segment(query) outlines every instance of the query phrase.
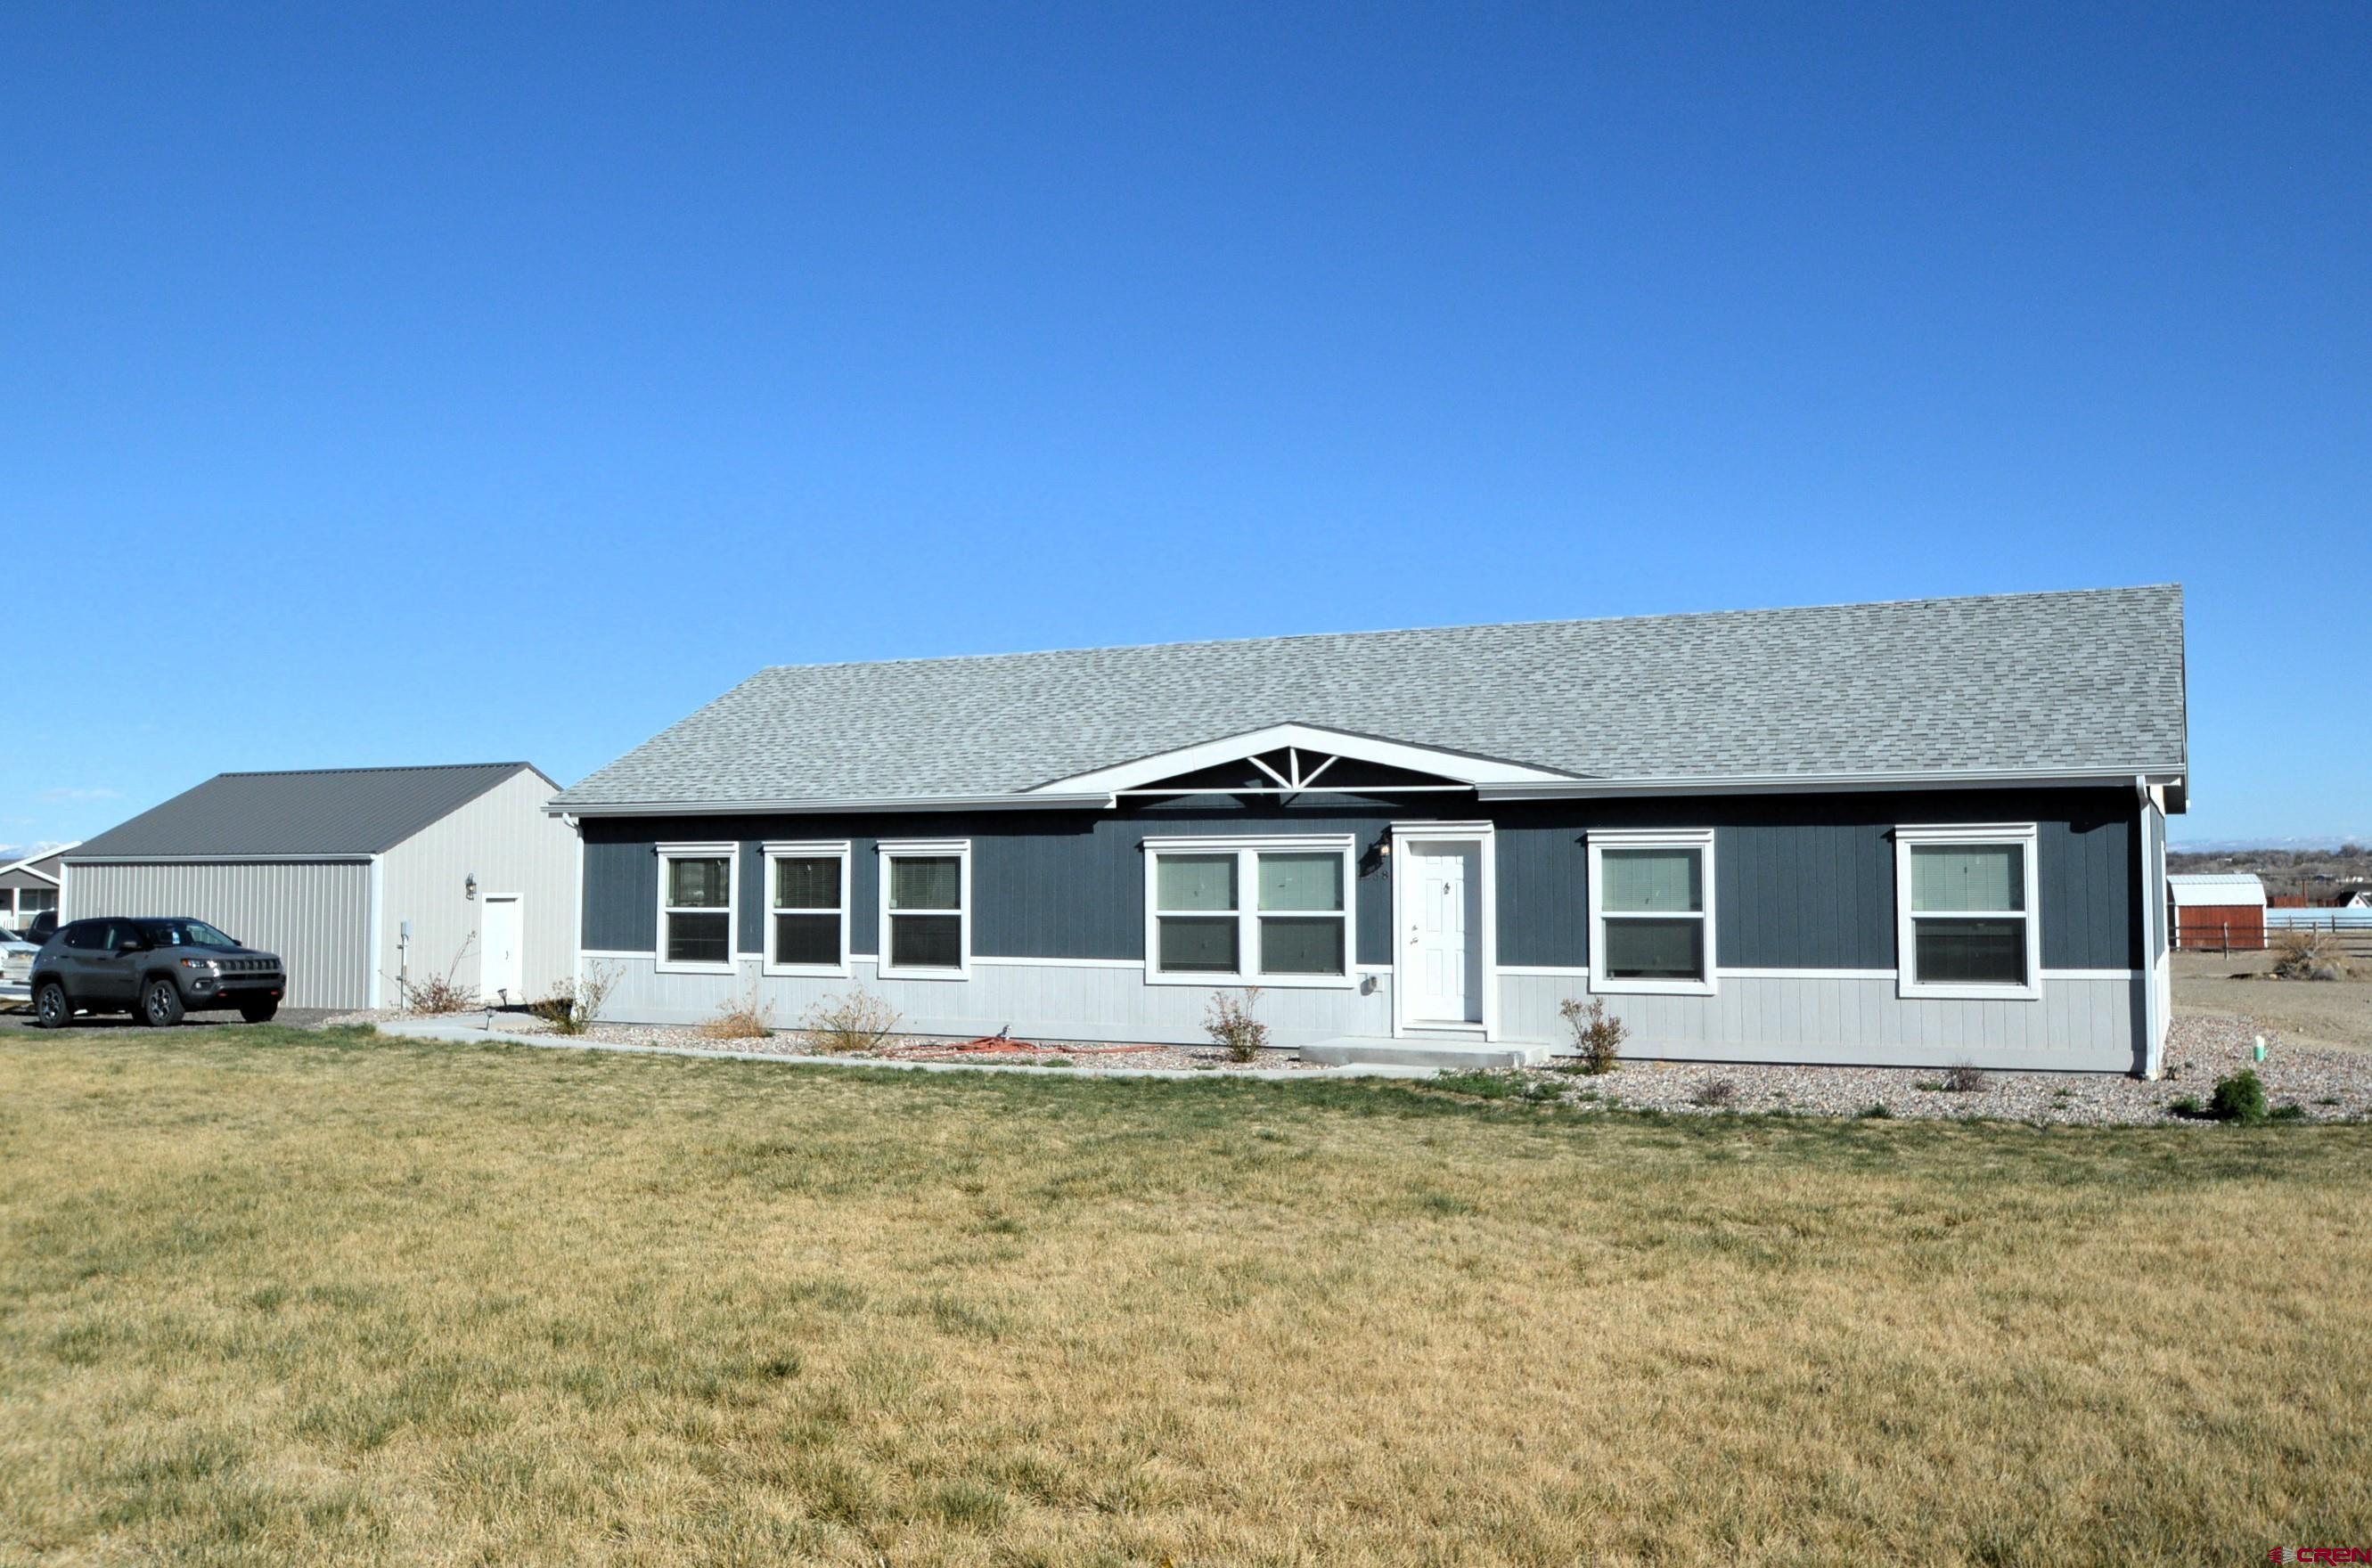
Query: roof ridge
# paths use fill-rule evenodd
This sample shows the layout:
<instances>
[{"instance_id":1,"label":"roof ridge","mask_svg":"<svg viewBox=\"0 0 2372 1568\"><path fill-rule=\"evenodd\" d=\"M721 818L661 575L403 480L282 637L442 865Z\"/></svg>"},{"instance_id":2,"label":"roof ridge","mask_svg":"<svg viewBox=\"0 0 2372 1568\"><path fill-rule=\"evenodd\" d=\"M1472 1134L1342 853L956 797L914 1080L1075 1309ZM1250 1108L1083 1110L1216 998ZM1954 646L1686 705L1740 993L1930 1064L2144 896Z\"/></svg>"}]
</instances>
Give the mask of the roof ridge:
<instances>
[{"instance_id":1,"label":"roof ridge","mask_svg":"<svg viewBox=\"0 0 2372 1568\"><path fill-rule=\"evenodd\" d=\"M238 778L291 776L313 776L335 773L376 773L471 770L496 768L527 768L540 772L531 762L521 761L436 764L410 764L292 769L227 771L213 776L219 778Z\"/></svg>"},{"instance_id":2,"label":"roof ridge","mask_svg":"<svg viewBox=\"0 0 2372 1568\"><path fill-rule=\"evenodd\" d=\"M1847 610L2101 598L2161 590L2182 591L2180 581L2102 587L1966 595L1921 596L1892 599L1831 601L1815 604L1473 622L1175 640L1150 643L1099 645L881 659L852 659L765 665L756 672L888 668L1046 657L1064 654L1131 653L1455 633L1623 623L1640 624L1718 619L1739 619Z\"/></svg>"}]
</instances>

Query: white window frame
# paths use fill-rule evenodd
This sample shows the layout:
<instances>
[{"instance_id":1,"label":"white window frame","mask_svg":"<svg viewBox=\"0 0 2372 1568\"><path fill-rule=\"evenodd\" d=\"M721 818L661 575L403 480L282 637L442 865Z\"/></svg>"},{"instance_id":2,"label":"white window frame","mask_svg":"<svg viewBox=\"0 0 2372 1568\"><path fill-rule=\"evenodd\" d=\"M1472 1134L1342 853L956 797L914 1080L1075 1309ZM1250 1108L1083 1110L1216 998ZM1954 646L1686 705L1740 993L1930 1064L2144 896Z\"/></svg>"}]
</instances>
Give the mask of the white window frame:
<instances>
[{"instance_id":1,"label":"white window frame","mask_svg":"<svg viewBox=\"0 0 2372 1568\"><path fill-rule=\"evenodd\" d=\"M738 842L666 842L656 845L658 871L656 896L657 922L654 954L657 972L693 974L733 974L738 947L738 877L741 849ZM669 920L671 913L713 913L716 911L671 907L668 904L670 860L712 859L722 857L727 861L728 901L724 911L727 927L727 959L721 963L676 962L669 958Z\"/></svg>"},{"instance_id":2,"label":"white window frame","mask_svg":"<svg viewBox=\"0 0 2372 1568\"><path fill-rule=\"evenodd\" d=\"M2038 824L2030 823L1899 826L1895 829L1896 877L1898 995L1903 998L1987 1000L2041 1000L2041 983ZM2022 845L2025 910L2017 912L1931 912L1933 919L2023 920L2027 930L2024 946L2026 975L2023 983L1921 982L1916 975L1915 916L1913 908L1913 848L1995 845L2006 843Z\"/></svg>"},{"instance_id":3,"label":"white window frame","mask_svg":"<svg viewBox=\"0 0 2372 1568\"><path fill-rule=\"evenodd\" d=\"M1148 837L1142 841L1145 929L1145 974L1147 984L1229 987L1350 989L1357 986L1355 835L1349 834L1315 835L1188 835ZM1338 854L1343 863L1343 972L1340 975L1266 974L1259 970L1258 854L1262 853ZM1159 966L1157 857L1164 854L1230 854L1237 855L1238 972L1228 974L1212 972L1164 973ZM1281 916L1327 917L1326 912L1273 912Z\"/></svg>"},{"instance_id":4,"label":"white window frame","mask_svg":"<svg viewBox=\"0 0 2372 1568\"><path fill-rule=\"evenodd\" d=\"M852 909L852 844L847 841L829 842L774 842L763 845L764 881L762 895L763 919L762 971L766 976L845 978L850 972L850 930ZM781 963L775 958L775 917L778 913L816 914L837 912L840 923L838 962L831 965ZM836 859L839 863L839 905L836 912L820 909L778 910L774 902L778 882L775 864L787 859Z\"/></svg>"},{"instance_id":5,"label":"white window frame","mask_svg":"<svg viewBox=\"0 0 2372 1568\"><path fill-rule=\"evenodd\" d=\"M878 877L877 973L884 979L964 980L971 978L972 915L971 840L967 839L881 841L877 845ZM953 856L959 863L959 962L955 968L894 966L891 961L891 918L892 861L902 858L943 858ZM949 912L909 911L910 914Z\"/></svg>"},{"instance_id":6,"label":"white window frame","mask_svg":"<svg viewBox=\"0 0 2372 1568\"><path fill-rule=\"evenodd\" d=\"M1652 830L1590 830L1587 835L1587 864L1588 991L1597 994L1714 995L1718 990L1718 962L1716 947L1715 833L1712 829L1659 829ZM1703 923L1703 977L1695 980L1610 977L1604 951L1604 927L1602 852L1607 849L1687 849L1700 853L1701 911L1636 913L1635 918L1700 918ZM1634 917L1634 912L1615 912L1613 919Z\"/></svg>"}]
</instances>

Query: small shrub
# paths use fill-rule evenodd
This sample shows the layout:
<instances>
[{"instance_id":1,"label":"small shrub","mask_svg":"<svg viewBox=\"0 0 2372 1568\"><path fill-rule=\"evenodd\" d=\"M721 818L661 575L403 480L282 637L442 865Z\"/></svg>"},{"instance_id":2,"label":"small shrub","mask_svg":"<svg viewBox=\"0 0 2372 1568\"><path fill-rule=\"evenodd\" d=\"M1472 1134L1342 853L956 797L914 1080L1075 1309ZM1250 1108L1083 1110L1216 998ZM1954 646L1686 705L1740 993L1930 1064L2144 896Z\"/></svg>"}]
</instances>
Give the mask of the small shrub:
<instances>
[{"instance_id":1,"label":"small shrub","mask_svg":"<svg viewBox=\"0 0 2372 1568\"><path fill-rule=\"evenodd\" d=\"M2305 1107L2293 1103L2274 1107L2268 1111L2266 1120L2270 1121L2299 1121L2306 1119Z\"/></svg>"},{"instance_id":2,"label":"small shrub","mask_svg":"<svg viewBox=\"0 0 2372 1568\"><path fill-rule=\"evenodd\" d=\"M1603 1000L1593 998L1586 1005L1579 1000L1569 998L1561 1005L1560 1011L1572 1032L1582 1072L1593 1075L1612 1072L1619 1066L1619 1050L1628 1032L1622 1022L1608 1014Z\"/></svg>"},{"instance_id":3,"label":"small shrub","mask_svg":"<svg viewBox=\"0 0 2372 1568\"><path fill-rule=\"evenodd\" d=\"M1920 1091L1933 1093L1945 1091L1946 1086L1942 1080L1930 1079L1915 1081L1914 1087Z\"/></svg>"},{"instance_id":4,"label":"small shrub","mask_svg":"<svg viewBox=\"0 0 2372 1568\"><path fill-rule=\"evenodd\" d=\"M1948 1068L1941 1082L1942 1091L1953 1093L1982 1093L1989 1087L1990 1081L1987 1074L1969 1063L1959 1063Z\"/></svg>"},{"instance_id":5,"label":"small shrub","mask_svg":"<svg viewBox=\"0 0 2372 1568\"><path fill-rule=\"evenodd\" d=\"M2168 1108L2169 1114L2189 1119L2204 1119L2207 1115L2206 1109L2195 1096L2182 1096L2169 1102Z\"/></svg>"},{"instance_id":6,"label":"small shrub","mask_svg":"<svg viewBox=\"0 0 2372 1568\"><path fill-rule=\"evenodd\" d=\"M403 1012L417 1015L446 1014L471 1010L482 1005L474 990L457 983L456 975L475 936L466 937L444 973L432 972L418 980L399 981L399 1005Z\"/></svg>"},{"instance_id":7,"label":"small shrub","mask_svg":"<svg viewBox=\"0 0 2372 1568\"><path fill-rule=\"evenodd\" d=\"M809 1050L825 1054L854 1054L876 1050L896 1030L901 1016L884 1000L860 987L842 995L824 998L811 1005L798 1026L799 1038Z\"/></svg>"},{"instance_id":8,"label":"small shrub","mask_svg":"<svg viewBox=\"0 0 2372 1568\"><path fill-rule=\"evenodd\" d=\"M1250 1063L1268 1046L1268 1029L1253 1016L1260 993L1258 988L1248 988L1238 993L1222 992L1215 993L1210 1000L1205 1028L1211 1038L1236 1063Z\"/></svg>"},{"instance_id":9,"label":"small shrub","mask_svg":"<svg viewBox=\"0 0 2372 1568\"><path fill-rule=\"evenodd\" d=\"M2217 1081L2208 1107L2208 1114L2216 1120L2245 1124L2261 1123L2268 1118L2268 1106L2262 1082L2250 1068L2243 1070Z\"/></svg>"},{"instance_id":10,"label":"small shrub","mask_svg":"<svg viewBox=\"0 0 2372 1568\"><path fill-rule=\"evenodd\" d=\"M553 1033L567 1036L580 1036L598 1019L622 972L611 965L587 964L584 977L562 981L549 997L531 1005L530 1012L546 1022Z\"/></svg>"},{"instance_id":11,"label":"small shrub","mask_svg":"<svg viewBox=\"0 0 2372 1568\"><path fill-rule=\"evenodd\" d=\"M2346 978L2350 969L2333 934L2316 930L2287 930L2273 941L2274 959L2271 972L2284 979L2311 981L2338 981Z\"/></svg>"},{"instance_id":12,"label":"small shrub","mask_svg":"<svg viewBox=\"0 0 2372 1568\"><path fill-rule=\"evenodd\" d=\"M1867 1120L1885 1120L1893 1118L1893 1112L1882 1102L1874 1102L1857 1114L1857 1119Z\"/></svg>"},{"instance_id":13,"label":"small shrub","mask_svg":"<svg viewBox=\"0 0 2372 1568\"><path fill-rule=\"evenodd\" d=\"M1711 1109L1726 1108L1734 1104L1738 1094L1734 1080L1723 1077L1711 1079L1698 1086L1691 1097L1693 1103L1701 1107Z\"/></svg>"},{"instance_id":14,"label":"small shrub","mask_svg":"<svg viewBox=\"0 0 2372 1568\"><path fill-rule=\"evenodd\" d=\"M703 1038L715 1040L744 1040L768 1038L773 1032L773 1005L759 999L754 985L747 994L722 1004L715 1015L697 1027L696 1033Z\"/></svg>"}]
</instances>

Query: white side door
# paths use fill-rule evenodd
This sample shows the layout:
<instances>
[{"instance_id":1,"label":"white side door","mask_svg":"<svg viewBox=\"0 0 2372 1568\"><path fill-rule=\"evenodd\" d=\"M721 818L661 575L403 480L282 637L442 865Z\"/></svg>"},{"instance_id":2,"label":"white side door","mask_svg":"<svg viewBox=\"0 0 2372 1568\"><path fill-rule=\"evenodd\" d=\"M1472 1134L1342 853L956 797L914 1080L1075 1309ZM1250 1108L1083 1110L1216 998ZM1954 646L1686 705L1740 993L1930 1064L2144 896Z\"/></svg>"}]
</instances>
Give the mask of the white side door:
<instances>
[{"instance_id":1,"label":"white side door","mask_svg":"<svg viewBox=\"0 0 2372 1568\"><path fill-rule=\"evenodd\" d=\"M484 899L481 922L482 949L480 993L483 1002L524 1002L523 918L521 900L516 896L489 896Z\"/></svg>"},{"instance_id":2,"label":"white side door","mask_svg":"<svg viewBox=\"0 0 2372 1568\"><path fill-rule=\"evenodd\" d=\"M1481 1023L1482 1017L1479 847L1472 843L1422 843L1412 846L1403 873L1410 879L1401 912L1404 923L1401 976L1407 988L1406 1016L1410 1025Z\"/></svg>"}]
</instances>

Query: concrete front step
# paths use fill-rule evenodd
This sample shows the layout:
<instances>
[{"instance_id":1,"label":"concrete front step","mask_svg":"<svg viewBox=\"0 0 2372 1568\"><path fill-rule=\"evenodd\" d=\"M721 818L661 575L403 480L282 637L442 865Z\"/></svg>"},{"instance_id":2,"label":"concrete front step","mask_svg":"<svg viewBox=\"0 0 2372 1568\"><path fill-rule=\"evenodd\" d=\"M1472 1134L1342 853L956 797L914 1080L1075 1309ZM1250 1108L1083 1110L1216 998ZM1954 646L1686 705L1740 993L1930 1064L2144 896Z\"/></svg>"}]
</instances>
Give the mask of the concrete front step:
<instances>
[{"instance_id":1,"label":"concrete front step","mask_svg":"<svg viewBox=\"0 0 2372 1568\"><path fill-rule=\"evenodd\" d=\"M1383 1065L1454 1070L1494 1069L1539 1064L1548 1060L1549 1051L1544 1045L1446 1039L1343 1036L1321 1040L1299 1048L1303 1061L1327 1066Z\"/></svg>"}]
</instances>

